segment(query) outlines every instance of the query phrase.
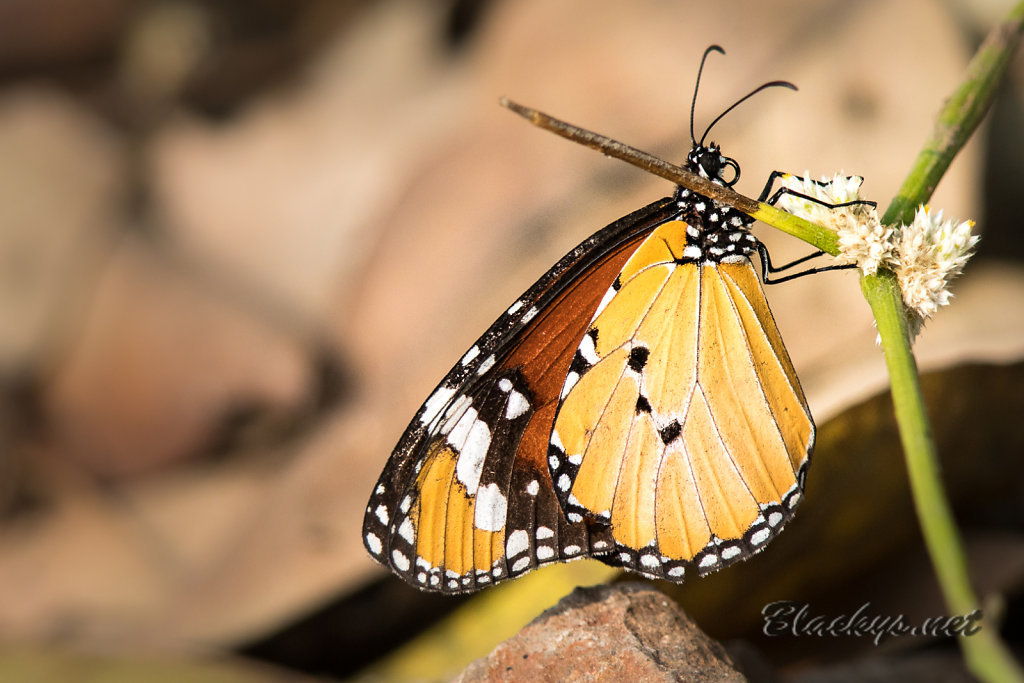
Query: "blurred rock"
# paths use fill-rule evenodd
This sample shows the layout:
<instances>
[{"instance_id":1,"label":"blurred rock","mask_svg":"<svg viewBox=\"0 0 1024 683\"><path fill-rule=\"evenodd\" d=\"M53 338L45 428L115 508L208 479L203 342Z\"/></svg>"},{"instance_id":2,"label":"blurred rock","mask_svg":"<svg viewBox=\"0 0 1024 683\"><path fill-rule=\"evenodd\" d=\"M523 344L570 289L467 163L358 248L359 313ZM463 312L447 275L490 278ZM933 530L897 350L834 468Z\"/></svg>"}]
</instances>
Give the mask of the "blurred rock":
<instances>
[{"instance_id":1,"label":"blurred rock","mask_svg":"<svg viewBox=\"0 0 1024 683\"><path fill-rule=\"evenodd\" d=\"M709 638L665 595L644 584L623 584L578 589L538 617L513 638L501 644L487 657L473 662L456 680L462 683L489 681L734 681L747 680L735 668L724 648Z\"/></svg>"}]
</instances>

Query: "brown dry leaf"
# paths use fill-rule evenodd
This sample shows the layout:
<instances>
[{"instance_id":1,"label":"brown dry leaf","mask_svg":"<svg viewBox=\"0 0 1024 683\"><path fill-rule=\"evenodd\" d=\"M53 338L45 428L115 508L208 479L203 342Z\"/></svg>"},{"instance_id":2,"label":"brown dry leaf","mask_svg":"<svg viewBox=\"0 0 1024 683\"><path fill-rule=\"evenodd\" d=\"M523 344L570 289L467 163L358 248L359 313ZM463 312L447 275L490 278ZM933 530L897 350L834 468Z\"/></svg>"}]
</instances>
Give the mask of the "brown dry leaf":
<instances>
[{"instance_id":1,"label":"brown dry leaf","mask_svg":"<svg viewBox=\"0 0 1024 683\"><path fill-rule=\"evenodd\" d=\"M8 637L184 647L197 642L227 644L260 634L376 574L358 538L365 499L389 451L420 401L485 326L560 255L596 228L670 191L664 183L535 131L495 105L498 95L509 96L677 160L685 152L690 83L705 42L721 42L730 52L710 64L698 106L698 126L765 79L789 78L802 92L764 94L723 120L714 135L745 167L740 189L755 196L772 168L864 174L868 193L883 200L893 191L922 140L940 100L961 76L967 52L954 20L933 3L751 3L725 16L715 5L576 1L557 5L537 1L497 3L463 53L446 54L437 45L440 20L422 4L392 1L371 6L293 89L269 96L229 123L207 124L180 114L167 120L146 152L163 242L126 243L107 265L88 316L61 345L67 352L46 398L58 440L19 446L20 475L43 505L0 528L0 632ZM843 375L847 357L880 363L869 318L852 278L837 275L770 289L774 309L815 407L825 394L836 411L866 392L860 374ZM292 411L313 388L311 348L330 335L352 369L352 397L297 440L247 449L217 463L196 460L196 451L241 394L275 411ZM977 161L969 149L946 179L935 203L962 217L973 213ZM128 477L121 466L136 460L178 464ZM766 236L782 260L802 247ZM945 47L923 56L908 32ZM122 475L111 485L98 485L92 468ZM1020 296L1017 284L1000 281L998 297ZM984 329L974 324L963 335L984 338Z\"/></svg>"},{"instance_id":2,"label":"brown dry leaf","mask_svg":"<svg viewBox=\"0 0 1024 683\"><path fill-rule=\"evenodd\" d=\"M103 274L94 289L87 321L57 369L45 398L45 411L54 428L49 440L62 456L106 477L147 471L211 447L219 424L229 419L232 412L253 404L280 410L298 405L309 388L305 350L293 339L252 316L235 302L210 292L210 283L158 253L145 243L126 238L109 256Z\"/></svg>"},{"instance_id":3,"label":"brown dry leaf","mask_svg":"<svg viewBox=\"0 0 1024 683\"><path fill-rule=\"evenodd\" d=\"M48 361L62 329L74 316L82 302L82 291L96 274L97 261L112 238L111 224L125 198L123 145L109 129L81 110L73 100L55 90L39 87L9 89L0 96L0 310L4 311L0 331L0 373L7 378Z\"/></svg>"}]
</instances>

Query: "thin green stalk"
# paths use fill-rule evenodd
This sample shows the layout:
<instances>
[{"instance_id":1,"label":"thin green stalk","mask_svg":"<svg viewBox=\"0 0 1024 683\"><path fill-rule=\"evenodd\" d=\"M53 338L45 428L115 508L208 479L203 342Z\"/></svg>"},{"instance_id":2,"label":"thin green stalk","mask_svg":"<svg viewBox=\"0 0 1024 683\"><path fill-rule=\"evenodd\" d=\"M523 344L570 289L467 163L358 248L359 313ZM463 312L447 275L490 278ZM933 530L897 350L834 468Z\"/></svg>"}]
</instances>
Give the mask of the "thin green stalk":
<instances>
[{"instance_id":1,"label":"thin green stalk","mask_svg":"<svg viewBox=\"0 0 1024 683\"><path fill-rule=\"evenodd\" d=\"M944 492L937 455L909 339L900 290L894 273L885 271L873 276L862 276L861 287L875 318L890 378L894 407L919 523L947 605L953 614L965 614L981 607L969 581L966 557L951 508ZM952 94L941 111L934 130L882 220L883 224L909 223L916 205L927 202L949 165L985 115L1009 60L1018 45L1024 20L1024 1L1015 7L1006 21L994 28L971 61L965 82ZM996 625L989 619L982 630L971 636L959 637L969 670L985 681L1024 681L1024 671L999 639Z\"/></svg>"}]
</instances>

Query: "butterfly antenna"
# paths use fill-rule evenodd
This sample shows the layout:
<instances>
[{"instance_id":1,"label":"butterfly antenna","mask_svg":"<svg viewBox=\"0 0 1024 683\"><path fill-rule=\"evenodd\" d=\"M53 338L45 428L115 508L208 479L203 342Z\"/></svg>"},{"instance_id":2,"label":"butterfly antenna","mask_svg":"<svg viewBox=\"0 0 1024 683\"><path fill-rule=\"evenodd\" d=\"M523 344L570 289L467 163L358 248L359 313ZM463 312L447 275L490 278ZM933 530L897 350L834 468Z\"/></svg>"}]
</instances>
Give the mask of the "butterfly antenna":
<instances>
[{"instance_id":1,"label":"butterfly antenna","mask_svg":"<svg viewBox=\"0 0 1024 683\"><path fill-rule=\"evenodd\" d=\"M695 147L697 143L694 133L694 117L696 101L703 68L706 60L709 54L714 51L724 55L725 53L724 49L717 45L711 44L705 51L702 57L699 68L691 104L690 121L690 132L692 141Z\"/></svg>"},{"instance_id":2,"label":"butterfly antenna","mask_svg":"<svg viewBox=\"0 0 1024 683\"><path fill-rule=\"evenodd\" d=\"M725 116L742 103L756 94L766 89L774 87L784 87L796 91L797 87L793 84L787 81L778 80L768 82L758 87L738 100L723 112L710 123L702 136L699 144L702 145L713 126ZM691 129L692 127L692 112L691 114ZM691 130L691 138L693 136Z\"/></svg>"}]
</instances>

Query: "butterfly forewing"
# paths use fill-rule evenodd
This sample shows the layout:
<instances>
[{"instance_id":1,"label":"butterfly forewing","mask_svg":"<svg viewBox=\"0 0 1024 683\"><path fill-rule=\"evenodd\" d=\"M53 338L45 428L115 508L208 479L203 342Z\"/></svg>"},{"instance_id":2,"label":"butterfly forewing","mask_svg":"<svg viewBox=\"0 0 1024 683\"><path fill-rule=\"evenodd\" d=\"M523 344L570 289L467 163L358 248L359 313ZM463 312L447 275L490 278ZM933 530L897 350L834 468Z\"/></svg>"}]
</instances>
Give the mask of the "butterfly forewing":
<instances>
[{"instance_id":1,"label":"butterfly forewing","mask_svg":"<svg viewBox=\"0 0 1024 683\"><path fill-rule=\"evenodd\" d=\"M582 336L611 283L644 237L678 211L673 201L666 198L639 210L593 235L562 259L502 315L453 368L418 412L391 456L370 498L363 524L364 543L372 555L415 586L447 592L470 591L552 561L573 559L610 549L612 541L606 526L568 520L557 501L547 462L548 446L560 392Z\"/></svg>"}]
</instances>

